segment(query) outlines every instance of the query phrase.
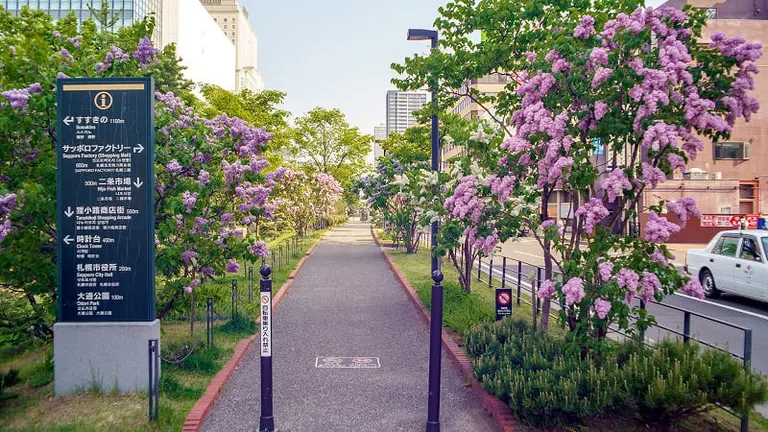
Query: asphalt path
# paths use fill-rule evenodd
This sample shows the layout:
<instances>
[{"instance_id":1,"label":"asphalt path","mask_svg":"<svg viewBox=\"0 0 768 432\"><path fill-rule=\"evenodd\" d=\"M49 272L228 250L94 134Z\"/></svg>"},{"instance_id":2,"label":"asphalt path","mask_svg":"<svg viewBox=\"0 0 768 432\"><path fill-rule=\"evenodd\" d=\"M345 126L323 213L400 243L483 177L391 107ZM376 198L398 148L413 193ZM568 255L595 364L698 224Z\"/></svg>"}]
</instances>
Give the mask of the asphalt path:
<instances>
[{"instance_id":1,"label":"asphalt path","mask_svg":"<svg viewBox=\"0 0 768 432\"><path fill-rule=\"evenodd\" d=\"M284 300L275 310L273 320L274 404L276 428L280 431L423 431L426 425L429 330L387 266L379 248L372 243L368 224L354 222L333 230L327 235L299 273ZM204 425L204 431L258 431L260 410L259 353L255 343L235 371ZM444 354L442 362L441 426L444 431L491 431L495 428L472 391L463 386L464 381L452 360ZM320 356L377 357L381 367L370 369L329 369L316 367Z\"/></svg>"}]
</instances>

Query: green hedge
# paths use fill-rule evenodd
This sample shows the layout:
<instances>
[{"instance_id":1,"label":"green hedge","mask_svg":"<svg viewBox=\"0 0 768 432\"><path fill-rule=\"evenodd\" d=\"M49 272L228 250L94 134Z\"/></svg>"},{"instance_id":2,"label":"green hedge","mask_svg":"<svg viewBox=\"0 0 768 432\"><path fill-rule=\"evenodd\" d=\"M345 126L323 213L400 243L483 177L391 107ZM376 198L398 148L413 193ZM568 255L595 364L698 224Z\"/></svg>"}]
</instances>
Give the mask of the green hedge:
<instances>
[{"instance_id":1,"label":"green hedge","mask_svg":"<svg viewBox=\"0 0 768 432\"><path fill-rule=\"evenodd\" d=\"M728 354L715 350L700 351L699 345L665 340L652 347L641 346L633 342L616 343L599 354L585 354L572 348L565 337L534 331L528 322L511 319L475 327L467 335L465 348L473 361L475 375L485 388L508 404L519 420L528 424L542 426L572 424L603 413L624 411L638 414L645 422L654 423L682 420L688 415L711 408L715 404L729 407L739 413L747 412L768 398L768 385L763 377L744 370L740 362Z\"/></svg>"}]
</instances>

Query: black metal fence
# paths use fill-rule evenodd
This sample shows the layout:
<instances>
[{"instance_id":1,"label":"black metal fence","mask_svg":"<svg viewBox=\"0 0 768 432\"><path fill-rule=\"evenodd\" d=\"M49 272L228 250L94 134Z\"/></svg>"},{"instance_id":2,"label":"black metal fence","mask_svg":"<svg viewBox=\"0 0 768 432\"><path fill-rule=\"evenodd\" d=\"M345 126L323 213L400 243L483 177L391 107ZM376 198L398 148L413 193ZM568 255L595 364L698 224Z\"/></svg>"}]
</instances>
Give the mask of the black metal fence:
<instances>
[{"instance_id":1,"label":"black metal fence","mask_svg":"<svg viewBox=\"0 0 768 432\"><path fill-rule=\"evenodd\" d=\"M150 420L157 420L159 413L159 386L160 364L160 354L159 339L150 339L148 343L148 400L149 404L148 409L148 415Z\"/></svg>"}]
</instances>

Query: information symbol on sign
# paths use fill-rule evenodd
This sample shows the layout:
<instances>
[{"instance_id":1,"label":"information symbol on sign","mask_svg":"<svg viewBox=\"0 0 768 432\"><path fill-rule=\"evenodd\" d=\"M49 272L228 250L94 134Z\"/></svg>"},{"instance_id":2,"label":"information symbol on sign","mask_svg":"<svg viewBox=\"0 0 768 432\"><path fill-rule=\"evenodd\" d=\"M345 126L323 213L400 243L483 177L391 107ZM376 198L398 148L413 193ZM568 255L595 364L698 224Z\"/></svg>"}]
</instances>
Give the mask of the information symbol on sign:
<instances>
[{"instance_id":1,"label":"information symbol on sign","mask_svg":"<svg viewBox=\"0 0 768 432\"><path fill-rule=\"evenodd\" d=\"M113 99L110 93L103 91L96 94L94 98L94 102L95 106L101 110L106 110L110 108L113 103Z\"/></svg>"}]
</instances>

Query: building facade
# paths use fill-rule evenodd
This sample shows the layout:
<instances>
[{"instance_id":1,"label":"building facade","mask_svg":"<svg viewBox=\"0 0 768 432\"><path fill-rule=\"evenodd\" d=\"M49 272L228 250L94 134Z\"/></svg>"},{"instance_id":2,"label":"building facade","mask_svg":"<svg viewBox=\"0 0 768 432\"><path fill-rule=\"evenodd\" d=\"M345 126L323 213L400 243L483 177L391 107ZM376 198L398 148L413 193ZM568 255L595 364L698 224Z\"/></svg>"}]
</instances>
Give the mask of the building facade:
<instances>
[{"instance_id":1,"label":"building facade","mask_svg":"<svg viewBox=\"0 0 768 432\"><path fill-rule=\"evenodd\" d=\"M236 85L235 70L236 58L235 47L227 36L223 34L218 25L198 0L165 0L163 18L163 40L165 45L175 43L177 55L186 68L183 73L186 78L198 84L204 83L216 85L226 90L235 91Z\"/></svg>"},{"instance_id":2,"label":"building facade","mask_svg":"<svg viewBox=\"0 0 768 432\"><path fill-rule=\"evenodd\" d=\"M382 141L386 140L387 134L386 125L382 124L374 127L374 134L373 153L374 161L385 154L381 144Z\"/></svg>"},{"instance_id":3,"label":"building facade","mask_svg":"<svg viewBox=\"0 0 768 432\"><path fill-rule=\"evenodd\" d=\"M235 75L237 91L248 89L252 91L261 91L264 87L263 80L258 70L257 58L258 54L258 41L255 33L250 23L248 12L245 8L240 6L237 0L200 0L215 22L235 47L236 55L236 62Z\"/></svg>"},{"instance_id":4,"label":"building facade","mask_svg":"<svg viewBox=\"0 0 768 432\"><path fill-rule=\"evenodd\" d=\"M700 137L705 146L694 161L689 162L686 174L675 173L675 177L646 193L647 202L654 202L660 199L675 200L683 196L689 196L695 198L703 214L733 215L768 214L768 150L768 108L768 63L768 58L764 56L755 63L761 72L754 76L755 88L750 94L757 98L763 108L747 123L742 119L737 120L730 138L726 141L715 142L705 137ZM747 40L768 44L768 10L763 1L745 0L726 0L722 3L711 0L690 0L686 3L694 7L706 9L709 20L702 32L701 43L710 43L712 34L723 31L727 36L740 36ZM664 4L681 9L686 4L685 0L671 0ZM683 237L672 240L683 241Z\"/></svg>"},{"instance_id":5,"label":"building facade","mask_svg":"<svg viewBox=\"0 0 768 432\"><path fill-rule=\"evenodd\" d=\"M496 114L495 108L493 104L484 104L483 107L466 94L472 92L476 92L482 95L490 96L494 96L503 90L512 81L508 76L496 74L490 74L480 78L468 80L457 92L462 95L452 109L452 114L457 114L466 119L483 119L491 121ZM455 157L464 155L464 150L461 146L450 143L441 147L441 165L443 170L448 169L450 159Z\"/></svg>"},{"instance_id":6,"label":"building facade","mask_svg":"<svg viewBox=\"0 0 768 432\"><path fill-rule=\"evenodd\" d=\"M388 90L386 97L386 136L393 132L404 133L407 128L416 124L417 120L413 112L419 109L427 103L429 95L425 92L415 92L392 90Z\"/></svg>"},{"instance_id":7,"label":"building facade","mask_svg":"<svg viewBox=\"0 0 768 432\"><path fill-rule=\"evenodd\" d=\"M54 20L67 16L70 12L74 12L80 22L91 17L91 12L88 6L94 4L95 9L100 8L101 2L92 0L0 0L0 6L16 15L25 6L43 11L52 16ZM155 30L153 37L156 45L162 45L161 37L162 33L162 12L163 0L108 0L111 9L120 15L114 27L129 26L153 13L156 20Z\"/></svg>"}]
</instances>

